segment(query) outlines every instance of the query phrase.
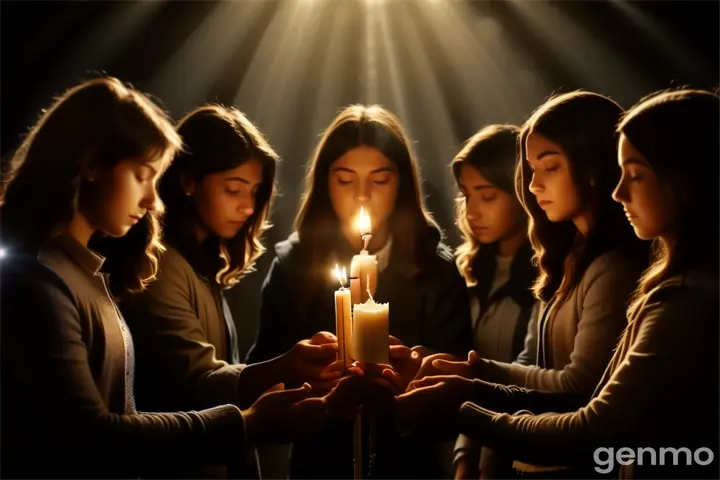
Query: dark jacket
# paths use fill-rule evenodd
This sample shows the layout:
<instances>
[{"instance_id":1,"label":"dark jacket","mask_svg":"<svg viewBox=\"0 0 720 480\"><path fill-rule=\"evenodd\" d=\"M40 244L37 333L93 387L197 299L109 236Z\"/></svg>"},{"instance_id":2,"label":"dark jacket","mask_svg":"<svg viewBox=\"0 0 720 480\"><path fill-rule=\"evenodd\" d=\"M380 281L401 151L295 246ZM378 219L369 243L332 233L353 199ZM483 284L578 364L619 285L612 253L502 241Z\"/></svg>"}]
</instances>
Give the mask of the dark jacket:
<instances>
[{"instance_id":1,"label":"dark jacket","mask_svg":"<svg viewBox=\"0 0 720 480\"><path fill-rule=\"evenodd\" d=\"M439 234L434 230L428 230L428 242L434 242L436 255L428 259L430 268L409 277L400 266L393 262L392 251L387 268L379 273L375 301L390 303L390 334L396 336L408 346L423 345L435 351L465 356L472 347L468 298L464 281L453 264L451 250L439 241ZM327 284L321 285L311 301L296 297L301 285L308 281L304 249L295 233L275 246L276 254L263 285L260 324L256 340L247 356L247 363L255 363L273 358L285 352L297 342L323 330L335 332L334 292L339 287L328 274ZM339 264L349 266L353 253L348 243L340 243L337 256ZM327 266L327 272L331 270L335 263Z\"/></svg>"},{"instance_id":2,"label":"dark jacket","mask_svg":"<svg viewBox=\"0 0 720 480\"><path fill-rule=\"evenodd\" d=\"M428 230L428 244L433 245L427 258L428 268L410 276L394 259L391 251L388 266L379 273L375 300L390 303L389 331L409 346L423 345L435 351L465 356L472 347L467 289L453 262L450 250L440 242L439 234L434 230ZM263 286L260 329L255 343L248 355L248 363L263 361L281 354L301 339L308 338L320 330L335 332L335 312L333 291L339 287L328 278L326 285L320 285L312 299L302 298L302 284L307 281L304 247L294 233L290 238L276 246L277 253ZM294 445L291 463L291 476L295 478L352 478L353 422L335 422L315 438ZM378 434L378 475L382 477L431 478L441 474L430 466L433 446L409 439L401 440L392 419L385 419ZM337 260L341 265L349 265L354 252L347 243L339 241ZM326 267L328 273L334 265L334 261ZM366 444L362 451L369 451Z\"/></svg>"},{"instance_id":3,"label":"dark jacket","mask_svg":"<svg viewBox=\"0 0 720 480\"><path fill-rule=\"evenodd\" d=\"M196 458L206 461L224 461L243 447L245 434L241 410L229 404L204 411L172 413L137 413L133 404L133 343L107 289L107 277L100 270L104 260L65 234L36 256L6 257L2 264L2 443L2 473L5 478L30 477L41 478L88 477L101 478L134 476L156 463Z\"/></svg>"},{"instance_id":4,"label":"dark jacket","mask_svg":"<svg viewBox=\"0 0 720 480\"><path fill-rule=\"evenodd\" d=\"M625 466L613 463L621 477L644 478L718 478L719 396L718 319L720 312L718 274L695 271L668 279L644 296L641 307L629 323L601 380L587 405L571 413L554 413L537 416L501 414L485 408L469 403L462 405L459 423L463 433L518 460L539 465L563 465L582 459L597 464L596 449L613 448L615 453L625 446L638 456L641 448L652 448L659 457L663 448L686 449L675 453L678 459L673 466L673 453L667 453L662 466L658 456L653 466L647 453L642 457L644 461ZM703 448L713 451L714 461L705 467L692 457L698 450L700 462L709 459ZM526 408L523 404L515 401L512 408Z\"/></svg>"},{"instance_id":5,"label":"dark jacket","mask_svg":"<svg viewBox=\"0 0 720 480\"><path fill-rule=\"evenodd\" d=\"M201 265L192 265L180 251L174 248L169 248L161 257L157 277L144 292L128 299L120 305L132 333L136 348L136 397L139 408L151 411L169 411L199 409L225 404L233 404L246 409L252 400L240 390L240 377L245 365L238 364L235 328L227 303L219 286L202 273ZM182 469L175 471L172 463L153 473L163 477L194 476L206 478L225 478L229 475L257 478L254 454L237 452L232 465L206 465L193 470Z\"/></svg>"}]
</instances>

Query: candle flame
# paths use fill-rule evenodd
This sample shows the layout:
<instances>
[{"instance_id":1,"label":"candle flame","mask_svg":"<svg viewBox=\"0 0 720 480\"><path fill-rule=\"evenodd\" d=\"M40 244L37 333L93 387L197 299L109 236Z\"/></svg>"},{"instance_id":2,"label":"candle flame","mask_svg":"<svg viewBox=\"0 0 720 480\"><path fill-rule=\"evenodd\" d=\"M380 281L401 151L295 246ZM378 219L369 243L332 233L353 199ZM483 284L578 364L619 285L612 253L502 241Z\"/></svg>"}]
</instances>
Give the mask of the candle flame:
<instances>
[{"instance_id":1,"label":"candle flame","mask_svg":"<svg viewBox=\"0 0 720 480\"><path fill-rule=\"evenodd\" d=\"M347 281L347 276L346 269L344 266L341 271L337 263L333 271L333 273L334 277L339 281L340 285L344 288Z\"/></svg>"},{"instance_id":2,"label":"candle flame","mask_svg":"<svg viewBox=\"0 0 720 480\"><path fill-rule=\"evenodd\" d=\"M357 222L357 226L360 232L363 236L371 233L371 220L369 216L365 212L364 207L361 207L360 213Z\"/></svg>"}]
</instances>

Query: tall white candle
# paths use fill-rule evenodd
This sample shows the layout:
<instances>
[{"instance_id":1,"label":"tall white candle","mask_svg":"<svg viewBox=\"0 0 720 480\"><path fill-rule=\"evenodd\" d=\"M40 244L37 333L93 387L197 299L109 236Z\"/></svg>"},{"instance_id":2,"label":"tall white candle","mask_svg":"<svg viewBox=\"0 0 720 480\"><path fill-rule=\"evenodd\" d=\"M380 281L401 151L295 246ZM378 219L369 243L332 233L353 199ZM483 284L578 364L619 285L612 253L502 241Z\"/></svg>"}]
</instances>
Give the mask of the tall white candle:
<instances>
[{"instance_id":1,"label":"tall white candle","mask_svg":"<svg viewBox=\"0 0 720 480\"><path fill-rule=\"evenodd\" d=\"M334 274L342 287L334 293L336 316L336 334L338 341L338 354L337 359L342 360L345 365L349 365L352 355L352 340L351 293L349 289L344 287L347 277L345 267L341 272L339 268L336 264Z\"/></svg>"},{"instance_id":2,"label":"tall white candle","mask_svg":"<svg viewBox=\"0 0 720 480\"><path fill-rule=\"evenodd\" d=\"M370 297L365 303L354 305L353 331L354 347L354 360L363 361L373 363L389 363L389 303L377 303Z\"/></svg>"}]
</instances>

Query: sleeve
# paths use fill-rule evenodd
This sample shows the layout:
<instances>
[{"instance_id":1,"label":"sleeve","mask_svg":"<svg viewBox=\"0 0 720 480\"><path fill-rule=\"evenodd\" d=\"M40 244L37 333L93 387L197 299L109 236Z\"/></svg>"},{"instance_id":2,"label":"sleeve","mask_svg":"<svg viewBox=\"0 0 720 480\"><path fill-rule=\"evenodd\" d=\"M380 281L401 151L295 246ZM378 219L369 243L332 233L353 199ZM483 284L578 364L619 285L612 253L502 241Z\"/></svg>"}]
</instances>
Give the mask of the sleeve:
<instances>
[{"instance_id":1,"label":"sleeve","mask_svg":"<svg viewBox=\"0 0 720 480\"><path fill-rule=\"evenodd\" d=\"M110 412L99 391L90 367L81 319L71 295L63 281L33 278L23 275L3 283L2 296L3 334L3 370L8 369L19 383L19 389L22 393L21 401L32 404L34 413L39 416L56 447L71 456L83 456L77 462L96 461L105 464L117 463L119 454L126 462L143 464L147 461L167 461L184 456L222 461L241 451L244 445L244 422L241 410L230 404L202 411L124 415Z\"/></svg>"},{"instance_id":2,"label":"sleeve","mask_svg":"<svg viewBox=\"0 0 720 480\"><path fill-rule=\"evenodd\" d=\"M288 290L289 281L278 256L273 261L263 284L261 294L260 320L258 332L254 343L247 354L246 363L254 364L275 358L283 354L295 345L296 341L292 334L292 312L289 303L278 299L289 299L293 297Z\"/></svg>"},{"instance_id":3,"label":"sleeve","mask_svg":"<svg viewBox=\"0 0 720 480\"><path fill-rule=\"evenodd\" d=\"M538 328L538 317L540 309L540 303L536 301L533 306L527 328L527 332L524 341L524 347L522 352L518 356L514 363L526 366L537 365Z\"/></svg>"},{"instance_id":4,"label":"sleeve","mask_svg":"<svg viewBox=\"0 0 720 480\"><path fill-rule=\"evenodd\" d=\"M148 289L136 299L125 315L142 359L149 365L144 369L156 378L146 379L154 383L161 377L161 384L167 385L169 391L181 398L191 399L188 408L200 408L229 403L243 406L245 402L240 397L239 379L245 365L231 365L217 359L215 347L209 342L191 303L189 277L178 261L169 254L162 261L157 279L149 284Z\"/></svg>"},{"instance_id":5,"label":"sleeve","mask_svg":"<svg viewBox=\"0 0 720 480\"><path fill-rule=\"evenodd\" d=\"M611 263L610 257L604 257L601 261L597 261L588 268L581 285L582 305L569 363L560 370L541 368L533 365L525 366L517 363L509 365L492 362L500 374L499 378L491 376L485 379L491 381L522 386L533 389L555 392L574 392L583 394L589 397L599 382L610 360L614 348L627 324L626 311L629 299L636 285L638 271L626 261Z\"/></svg>"},{"instance_id":6,"label":"sleeve","mask_svg":"<svg viewBox=\"0 0 720 480\"><path fill-rule=\"evenodd\" d=\"M663 305L658 303L646 306L635 321L642 321L634 340L609 380L595 398L586 406L574 412L565 414L551 413L540 415L498 413L468 402L461 407L460 418L461 431L472 438L482 439L483 444L493 449L500 450L521 461L539 465L558 465L582 458L590 458L596 448L617 445L620 438L624 447L635 448L655 445L662 440L661 435L668 436L674 427L689 430L686 425L689 420L681 413L698 402L698 386L712 369L717 373L717 296L713 308L702 311L702 305L691 301ZM688 446L697 436L688 432L682 440L673 436L672 441L676 443L681 440ZM694 313L695 322L691 327L687 322L687 310L693 307L699 310ZM714 359L714 366L696 362L698 358L707 360ZM688 351L694 351L698 356L688 357ZM668 372L684 372L680 375L669 375ZM697 392L688 399L688 392ZM713 426L716 441L717 427Z\"/></svg>"},{"instance_id":7,"label":"sleeve","mask_svg":"<svg viewBox=\"0 0 720 480\"><path fill-rule=\"evenodd\" d=\"M436 289L434 300L434 308L429 314L429 327L425 333L426 337L424 341L427 347L436 352L449 353L461 357L466 357L469 351L473 348L472 338L472 328L470 314L470 303L465 282L454 267L447 269L445 274L440 278L435 278L431 280Z\"/></svg>"},{"instance_id":8,"label":"sleeve","mask_svg":"<svg viewBox=\"0 0 720 480\"><path fill-rule=\"evenodd\" d=\"M587 397L576 393L568 392L551 392L527 389L520 387L489 383L476 378L473 382L473 391L471 401L492 411L509 413L524 410L537 414L549 412L566 412L576 410L587 404Z\"/></svg>"}]
</instances>

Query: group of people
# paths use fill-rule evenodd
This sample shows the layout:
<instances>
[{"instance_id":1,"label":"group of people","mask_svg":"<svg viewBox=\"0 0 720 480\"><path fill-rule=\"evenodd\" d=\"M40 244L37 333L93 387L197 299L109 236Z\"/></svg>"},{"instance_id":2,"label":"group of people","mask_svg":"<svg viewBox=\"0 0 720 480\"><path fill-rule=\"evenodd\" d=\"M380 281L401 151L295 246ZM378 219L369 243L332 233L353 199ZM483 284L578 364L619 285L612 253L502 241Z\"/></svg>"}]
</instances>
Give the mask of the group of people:
<instances>
[{"instance_id":1,"label":"group of people","mask_svg":"<svg viewBox=\"0 0 720 480\"><path fill-rule=\"evenodd\" d=\"M455 250L443 243L443 231L425 207L419 165L401 121L385 107L353 105L342 110L322 135L307 168L305 189L290 238L275 245L274 258L262 287L259 331L246 360L239 357L235 324L225 297L266 251L261 238L269 226L278 156L267 139L240 110L215 104L201 106L175 122L145 94L113 78L97 78L72 87L43 112L17 150L3 179L0 225L5 256L2 261L1 474L8 478L242 478L258 476L253 447L268 443L293 443L289 475L294 478L352 478L354 459L354 420L360 411L371 413L372 446L364 436L363 452L371 451L375 478L438 478L443 474L441 443L453 441L455 478L588 478L600 475L592 454L599 448L680 448L718 452L719 392L718 180L720 157L720 96L707 90L673 90L651 94L627 110L606 96L582 90L550 97L520 125L488 125L469 139L449 165L457 184L457 223L465 241ZM331 265L346 264L364 246L354 224L361 206L371 215L373 233L368 249L377 259L376 301L391 303L389 365L354 363L348 368L338 362ZM718 478L718 461L684 461L672 463L624 462L603 475L642 478Z\"/></svg>"}]
</instances>

